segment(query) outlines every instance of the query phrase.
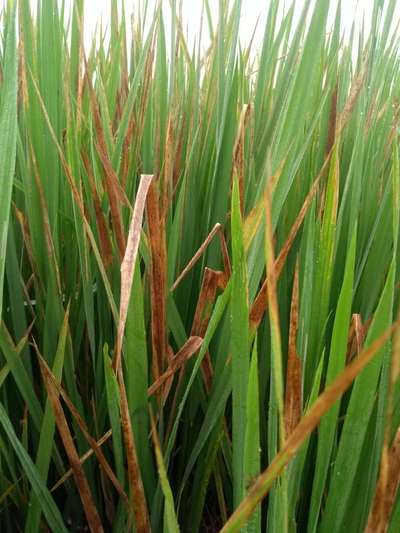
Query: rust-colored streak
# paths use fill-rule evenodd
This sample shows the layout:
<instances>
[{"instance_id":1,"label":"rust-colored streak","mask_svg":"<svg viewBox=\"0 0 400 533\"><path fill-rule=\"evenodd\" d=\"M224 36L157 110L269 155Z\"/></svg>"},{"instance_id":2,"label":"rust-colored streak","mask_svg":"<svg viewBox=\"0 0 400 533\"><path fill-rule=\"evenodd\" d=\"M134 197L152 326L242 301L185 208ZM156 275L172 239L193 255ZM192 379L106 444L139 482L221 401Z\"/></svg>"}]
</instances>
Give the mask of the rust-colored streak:
<instances>
[{"instance_id":1,"label":"rust-colored streak","mask_svg":"<svg viewBox=\"0 0 400 533\"><path fill-rule=\"evenodd\" d=\"M400 484L400 427L398 429L391 447L388 452L382 454L380 470L380 476L377 485L374 500L365 533L386 533L388 529L397 494Z\"/></svg>"},{"instance_id":2,"label":"rust-colored streak","mask_svg":"<svg viewBox=\"0 0 400 533\"><path fill-rule=\"evenodd\" d=\"M184 141L185 125L186 120L183 116L181 126L180 133L177 144L176 153L174 164L173 173L173 188L174 192L175 192L181 170L181 163L182 153Z\"/></svg>"},{"instance_id":3,"label":"rust-colored streak","mask_svg":"<svg viewBox=\"0 0 400 533\"><path fill-rule=\"evenodd\" d=\"M304 201L301 209L296 219L291 228L288 236L275 262L274 270L275 272L276 280L278 280L282 271L294 241L302 224L310 206L317 192L320 181L323 176L330 158L330 154L325 160L325 162L316 178L315 179ZM255 331L259 325L267 308L268 303L267 294L267 280L265 280L251 307L250 314L250 328Z\"/></svg>"},{"instance_id":4,"label":"rust-colored streak","mask_svg":"<svg viewBox=\"0 0 400 533\"><path fill-rule=\"evenodd\" d=\"M221 224L217 223L210 232L206 238L192 258L179 275L169 290L173 292L182 280L195 265L201 257L213 239L218 232L220 236L220 243L223 260L224 268L225 273L229 278L231 274L231 267L226 243L223 231Z\"/></svg>"},{"instance_id":5,"label":"rust-colored streak","mask_svg":"<svg viewBox=\"0 0 400 533\"><path fill-rule=\"evenodd\" d=\"M151 291L151 322L152 348L153 356L152 361L153 379L157 380L163 371L167 352L166 349L166 286L167 260L165 236L165 223L160 211L159 194L157 184L153 181L148 192L146 206L151 256L150 289Z\"/></svg>"},{"instance_id":6,"label":"rust-colored streak","mask_svg":"<svg viewBox=\"0 0 400 533\"><path fill-rule=\"evenodd\" d=\"M72 436L63 410L59 398L59 394L57 389L48 374L42 360L39 359L40 366L44 382L48 395L49 400L52 406L57 427L73 472L74 477L81 500L89 528L92 533L103 533L103 529L102 524L93 500L89 485L81 464L79 456L75 447L74 440Z\"/></svg>"},{"instance_id":7,"label":"rust-colored streak","mask_svg":"<svg viewBox=\"0 0 400 533\"><path fill-rule=\"evenodd\" d=\"M224 290L228 282L228 278L225 272L215 271L206 267L204 273L203 279L197 304L191 330L191 336L198 336L203 338L207 328L210 318L213 304L215 300L217 289ZM209 351L207 350L201 363L201 369L206 391L210 391L213 377L213 368ZM180 370L173 400L171 406L169 427L167 433L169 433L178 401L179 391L183 379L184 371L183 365Z\"/></svg>"},{"instance_id":8,"label":"rust-colored streak","mask_svg":"<svg viewBox=\"0 0 400 533\"><path fill-rule=\"evenodd\" d=\"M368 61L369 60L365 59L363 64L359 73L354 80L351 87L350 92L344 107L337 120L336 134L335 137L338 138L341 134L344 128L348 122L351 116L359 96L361 90L364 84L365 80L368 70Z\"/></svg>"},{"instance_id":9,"label":"rust-colored streak","mask_svg":"<svg viewBox=\"0 0 400 533\"><path fill-rule=\"evenodd\" d=\"M400 428L398 428L397 432L391 447L389 455L389 462L388 475L387 490L385 506L385 512L387 519L390 518L393 509L400 484Z\"/></svg>"},{"instance_id":10,"label":"rust-colored streak","mask_svg":"<svg viewBox=\"0 0 400 533\"><path fill-rule=\"evenodd\" d=\"M336 128L337 114L337 107L338 85L338 81L333 90L331 98L331 107L328 125L328 131L326 151L325 150L326 155L329 154L334 145L335 141Z\"/></svg>"},{"instance_id":11,"label":"rust-colored streak","mask_svg":"<svg viewBox=\"0 0 400 533\"><path fill-rule=\"evenodd\" d=\"M129 162L130 158L133 135L136 131L136 122L133 114L130 118L128 126L123 145L122 157L121 168L121 187L125 190L127 182L129 170Z\"/></svg>"},{"instance_id":12,"label":"rust-colored streak","mask_svg":"<svg viewBox=\"0 0 400 533\"><path fill-rule=\"evenodd\" d=\"M51 492L55 491L58 488L65 483L66 480L73 475L73 471L70 467L64 474L51 488ZM112 430L110 429L99 439L96 441L96 445L99 447L103 445L112 435ZM86 462L94 453L94 448L90 447L87 452L80 457L80 463L82 464Z\"/></svg>"},{"instance_id":13,"label":"rust-colored streak","mask_svg":"<svg viewBox=\"0 0 400 533\"><path fill-rule=\"evenodd\" d=\"M366 533L387 533L391 521L391 517L395 503L400 482L400 429L398 429L392 445L390 445L391 439L393 415L394 403L394 393L398 376L400 352L400 334L396 332L392 346L392 352L390 373L390 377L386 410L384 440L381 453L381 459L379 473L379 477L376 486L375 494L366 529Z\"/></svg>"},{"instance_id":14,"label":"rust-colored streak","mask_svg":"<svg viewBox=\"0 0 400 533\"><path fill-rule=\"evenodd\" d=\"M203 340L201 337L191 336L177 353L173 357L170 362L168 368L148 389L148 396L150 396L157 392L176 372L183 367L187 360L189 360L201 347Z\"/></svg>"},{"instance_id":15,"label":"rust-colored streak","mask_svg":"<svg viewBox=\"0 0 400 533\"><path fill-rule=\"evenodd\" d=\"M210 269L206 267L205 270L199 297L191 330L191 335L198 335L204 337L210 318L214 301L215 301L217 290L225 290L228 280L228 278L225 272L217 271ZM202 373L207 392L211 389L213 374L213 367L208 349L201 364Z\"/></svg>"},{"instance_id":16,"label":"rust-colored streak","mask_svg":"<svg viewBox=\"0 0 400 533\"><path fill-rule=\"evenodd\" d=\"M233 151L233 165L232 174L237 173L239 187L240 207L242 218L244 214L244 174L245 164L244 153L245 131L251 112L251 104L245 104L242 109L240 117L238 129Z\"/></svg>"},{"instance_id":17,"label":"rust-colored streak","mask_svg":"<svg viewBox=\"0 0 400 533\"><path fill-rule=\"evenodd\" d=\"M319 188L320 182L325 174L331 159L334 148L334 144L326 155L324 162L309 191L304 201L301 209L289 233L289 235L276 261L275 272L278 279L285 263L290 250L296 236L302 224L310 206ZM350 93L343 110L336 121L336 129L335 138L339 137L350 118L364 82L366 73L366 62L352 85ZM252 330L256 330L260 323L266 310L268 304L267 299L267 279L260 290L252 305L250 312L250 326Z\"/></svg>"},{"instance_id":18,"label":"rust-colored streak","mask_svg":"<svg viewBox=\"0 0 400 533\"><path fill-rule=\"evenodd\" d=\"M96 146L98 154L104 170L105 182L107 193L109 199L112 222L115 233L117 244L121 259L125 251L125 236L120 207L123 205L130 205L117 177L108 154L97 98L89 75L87 62L85 57L85 75L90 98L91 108L93 114L96 137Z\"/></svg>"},{"instance_id":19,"label":"rust-colored streak","mask_svg":"<svg viewBox=\"0 0 400 533\"><path fill-rule=\"evenodd\" d=\"M349 332L346 360L348 362L356 355L357 355L361 352L362 346L370 324L372 320L372 316L365 324L362 323L362 319L360 314L352 314L351 325Z\"/></svg>"},{"instance_id":20,"label":"rust-colored streak","mask_svg":"<svg viewBox=\"0 0 400 533\"><path fill-rule=\"evenodd\" d=\"M137 453L131 420L122 371L122 365L118 370L118 382L120 391L121 405L121 419L122 431L124 439L128 468L128 475L132 498L132 505L136 529L137 533L148 533L151 531L148 511L141 474L138 461Z\"/></svg>"},{"instance_id":21,"label":"rust-colored streak","mask_svg":"<svg viewBox=\"0 0 400 533\"><path fill-rule=\"evenodd\" d=\"M57 380L45 361L38 352L38 356L42 373L46 379L57 392L57 396L61 396L66 405L88 443L91 447L101 467L111 482L126 504L128 504L128 499L125 492L109 464L96 440L91 436L85 422L62 386Z\"/></svg>"},{"instance_id":22,"label":"rust-colored streak","mask_svg":"<svg viewBox=\"0 0 400 533\"><path fill-rule=\"evenodd\" d=\"M207 327L211 312L211 306L215 299L215 296L218 289L223 289L226 287L228 279L225 273L220 271L216 271L207 267L206 266L204 273L203 279L197 304L191 330L191 335L199 335L203 336Z\"/></svg>"},{"instance_id":23,"label":"rust-colored streak","mask_svg":"<svg viewBox=\"0 0 400 533\"><path fill-rule=\"evenodd\" d=\"M290 435L301 418L302 408L302 389L301 366L301 362L297 352L297 345L296 347L298 324L299 296L299 267L297 262L295 273L292 296L290 316L289 339L286 386L285 395L285 421L286 435Z\"/></svg>"},{"instance_id":24,"label":"rust-colored streak","mask_svg":"<svg viewBox=\"0 0 400 533\"><path fill-rule=\"evenodd\" d=\"M173 170L174 166L175 144L174 128L173 123L173 118L169 116L168 120L164 154L165 154L164 161L164 166L162 176L161 214L165 220L172 196L173 186Z\"/></svg>"},{"instance_id":25,"label":"rust-colored streak","mask_svg":"<svg viewBox=\"0 0 400 533\"><path fill-rule=\"evenodd\" d=\"M247 495L231 516L219 533L225 533L235 527L239 528L244 525L258 504L268 493L275 479L279 476L283 469L289 462L306 439L317 426L323 416L343 394L394 333L400 326L400 320L398 320L346 367L338 377L327 387L301 419L281 449L264 472L258 476L252 485Z\"/></svg>"},{"instance_id":26,"label":"rust-colored streak","mask_svg":"<svg viewBox=\"0 0 400 533\"><path fill-rule=\"evenodd\" d=\"M101 207L100 198L99 198L92 170L88 156L86 152L82 152L82 160L86 171L93 200L97 227L100 240L100 245L103 259L106 267L110 265L113 259L113 255L111 241L110 239L106 221Z\"/></svg>"}]
</instances>

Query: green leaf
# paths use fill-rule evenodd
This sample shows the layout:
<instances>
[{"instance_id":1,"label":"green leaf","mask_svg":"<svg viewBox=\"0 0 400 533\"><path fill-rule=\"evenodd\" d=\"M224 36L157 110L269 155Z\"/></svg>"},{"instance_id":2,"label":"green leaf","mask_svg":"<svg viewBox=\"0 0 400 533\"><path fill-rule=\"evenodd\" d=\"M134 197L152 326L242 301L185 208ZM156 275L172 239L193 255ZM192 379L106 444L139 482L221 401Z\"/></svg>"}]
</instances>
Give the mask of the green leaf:
<instances>
[{"instance_id":1,"label":"green leaf","mask_svg":"<svg viewBox=\"0 0 400 533\"><path fill-rule=\"evenodd\" d=\"M2 77L3 81L0 96L0 219L0 318L2 318L4 273L9 219L12 191L13 187L17 140L17 91L18 87L17 76L17 54L15 21L16 15L16 3L14 1L7 21L6 36Z\"/></svg>"},{"instance_id":2,"label":"green leaf","mask_svg":"<svg viewBox=\"0 0 400 533\"><path fill-rule=\"evenodd\" d=\"M258 370L257 336L255 337L250 368L247 397L247 419L245 439L244 468L243 476L247 487L260 472L260 432L259 395ZM258 533L261 529L261 510L259 506L254 512L251 518L243 530L247 533Z\"/></svg>"},{"instance_id":3,"label":"green leaf","mask_svg":"<svg viewBox=\"0 0 400 533\"><path fill-rule=\"evenodd\" d=\"M5 433L19 460L24 473L32 486L32 488L41 506L43 512L50 527L54 531L58 531L61 533L68 533L59 511L49 491L46 487L40 475L31 459L15 433L9 418L2 404L0 404L0 423Z\"/></svg>"},{"instance_id":4,"label":"green leaf","mask_svg":"<svg viewBox=\"0 0 400 533\"><path fill-rule=\"evenodd\" d=\"M243 241L243 228L240 211L239 187L237 178L233 182L232 199L232 252L233 258L231 302L231 342L232 364L232 435L233 457L233 497L234 507L239 504L244 495L245 489L244 462L247 407L247 393L249 370L249 319L246 265Z\"/></svg>"},{"instance_id":5,"label":"green leaf","mask_svg":"<svg viewBox=\"0 0 400 533\"><path fill-rule=\"evenodd\" d=\"M346 261L345 273L336 311L334 323L326 377L326 385L330 384L340 373L345 367L352 301L356 244L356 229L353 235ZM316 531L319 513L332 453L338 420L340 405L339 401L324 417L320 424L318 432L318 443L316 463L308 522L308 532Z\"/></svg>"},{"instance_id":6,"label":"green leaf","mask_svg":"<svg viewBox=\"0 0 400 533\"><path fill-rule=\"evenodd\" d=\"M54 443L55 429L55 421L52 407L50 402L47 398L43 419L35 465L38 473L43 481L47 480ZM56 379L61 382L68 328L68 324L69 310L67 310L64 319L61 331L60 332L57 350L54 360L52 372ZM33 489L32 490L30 500L29 509L25 524L25 529L26 533L39 530L42 505Z\"/></svg>"},{"instance_id":7,"label":"green leaf","mask_svg":"<svg viewBox=\"0 0 400 533\"><path fill-rule=\"evenodd\" d=\"M341 435L337 454L332 473L326 505L323 516L321 527L322 533L333 533L340 530L346 509L351 505L349 497L357 470L364 468L362 457L362 448L375 401L376 393L384 355L388 348L388 346L382 348L380 352L356 380L352 390ZM382 295L366 338L365 344L366 348L389 327L392 321L392 314L394 287L395 262L393 262L390 268Z\"/></svg>"}]
</instances>

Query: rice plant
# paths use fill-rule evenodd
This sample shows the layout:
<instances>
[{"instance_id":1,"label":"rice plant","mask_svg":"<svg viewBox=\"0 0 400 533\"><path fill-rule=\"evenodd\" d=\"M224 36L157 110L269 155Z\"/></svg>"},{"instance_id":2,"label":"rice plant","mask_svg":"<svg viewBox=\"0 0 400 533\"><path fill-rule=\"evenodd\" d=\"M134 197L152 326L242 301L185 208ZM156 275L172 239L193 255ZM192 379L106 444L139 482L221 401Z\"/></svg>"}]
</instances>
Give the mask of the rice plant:
<instances>
[{"instance_id":1,"label":"rice plant","mask_svg":"<svg viewBox=\"0 0 400 533\"><path fill-rule=\"evenodd\" d=\"M154 10L139 1L131 15L111 0L111 18L99 26L90 46L85 45L84 0L74 0L70 13L58 0L37 0L34 12L29 0L9 0L1 18L0 88L0 531L226 532L397 532L400 528L400 422L399 249L400 169L399 165L400 61L396 0L373 0L372 16L344 36L341 4L330 0L304 1L300 18L294 16L298 2L268 1L262 45L240 41L241 0L201 0L202 15L195 38L188 38L179 1L158 2Z\"/></svg>"}]
</instances>

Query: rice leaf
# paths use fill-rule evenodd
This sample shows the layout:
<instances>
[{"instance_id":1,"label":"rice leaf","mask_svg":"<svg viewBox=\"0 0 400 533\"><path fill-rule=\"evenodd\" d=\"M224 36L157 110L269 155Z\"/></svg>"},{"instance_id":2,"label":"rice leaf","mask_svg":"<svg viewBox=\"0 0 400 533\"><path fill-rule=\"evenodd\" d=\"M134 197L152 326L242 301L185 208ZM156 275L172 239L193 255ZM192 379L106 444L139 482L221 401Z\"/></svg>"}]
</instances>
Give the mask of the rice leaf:
<instances>
[{"instance_id":1,"label":"rice leaf","mask_svg":"<svg viewBox=\"0 0 400 533\"><path fill-rule=\"evenodd\" d=\"M0 316L2 316L3 306L3 287L10 207L14 178L14 174L17 140L17 91L18 87L17 76L16 19L16 2L13 1L8 20L4 54L3 73L3 81L0 96L0 185L1 189L0 210Z\"/></svg>"}]
</instances>

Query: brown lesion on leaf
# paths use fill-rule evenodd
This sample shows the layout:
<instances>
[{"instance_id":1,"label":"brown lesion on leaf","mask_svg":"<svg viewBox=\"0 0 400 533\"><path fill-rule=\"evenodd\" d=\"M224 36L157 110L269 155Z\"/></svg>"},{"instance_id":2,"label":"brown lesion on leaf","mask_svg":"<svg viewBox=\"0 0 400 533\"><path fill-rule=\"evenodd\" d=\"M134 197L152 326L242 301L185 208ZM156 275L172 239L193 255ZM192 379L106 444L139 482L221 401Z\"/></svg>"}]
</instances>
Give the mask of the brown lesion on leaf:
<instances>
[{"instance_id":1,"label":"brown lesion on leaf","mask_svg":"<svg viewBox=\"0 0 400 533\"><path fill-rule=\"evenodd\" d=\"M348 344L347 348L346 361L348 362L361 352L364 341L370 325L372 320L372 317L363 324L361 315L357 313L354 313L351 319L351 323L348 338Z\"/></svg>"},{"instance_id":2,"label":"brown lesion on leaf","mask_svg":"<svg viewBox=\"0 0 400 533\"><path fill-rule=\"evenodd\" d=\"M252 110L252 106L249 104L244 104L240 116L238 129L233 151L233 162L231 183L233 183L233 179L234 175L237 175L239 187L240 209L242 217L244 216L244 185L245 163L244 150L246 126L250 118Z\"/></svg>"},{"instance_id":3,"label":"brown lesion on leaf","mask_svg":"<svg viewBox=\"0 0 400 533\"><path fill-rule=\"evenodd\" d=\"M296 266L293 286L290 316L288 356L286 378L285 403L285 425L286 435L290 435L301 418L302 410L302 386L301 363L297 350L297 337L299 310L299 265L297 261Z\"/></svg>"},{"instance_id":4,"label":"brown lesion on leaf","mask_svg":"<svg viewBox=\"0 0 400 533\"><path fill-rule=\"evenodd\" d=\"M159 182L153 181L149 188L147 196L146 205L148 233L151 256L150 285L151 301L151 328L152 350L153 355L152 360L152 370L154 380L157 380L163 372L168 359L167 344L166 311L167 262L165 227L165 220L162 215Z\"/></svg>"}]
</instances>

